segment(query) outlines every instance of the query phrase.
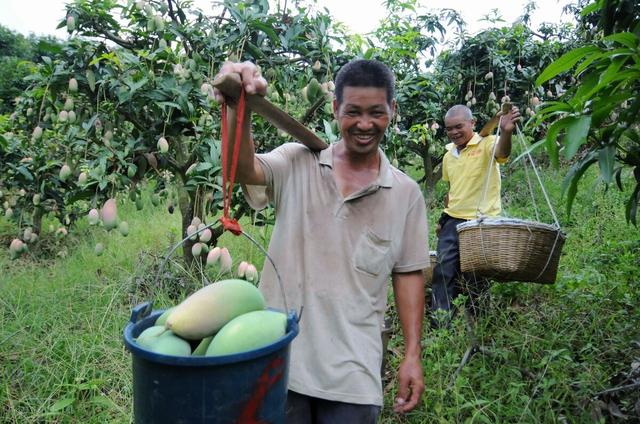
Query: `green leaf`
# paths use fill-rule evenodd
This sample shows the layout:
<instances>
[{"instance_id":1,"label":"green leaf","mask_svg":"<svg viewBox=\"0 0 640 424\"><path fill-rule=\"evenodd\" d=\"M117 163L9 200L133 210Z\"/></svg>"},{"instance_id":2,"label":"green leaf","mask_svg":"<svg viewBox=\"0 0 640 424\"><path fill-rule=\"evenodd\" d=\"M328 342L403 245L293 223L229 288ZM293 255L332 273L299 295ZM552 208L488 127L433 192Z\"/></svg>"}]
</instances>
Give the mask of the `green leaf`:
<instances>
[{"instance_id":1,"label":"green leaf","mask_svg":"<svg viewBox=\"0 0 640 424\"><path fill-rule=\"evenodd\" d=\"M622 182L622 173L623 167L620 167L616 169L614 173L615 175L616 184L617 184L619 190L622 191L624 190Z\"/></svg>"},{"instance_id":2,"label":"green leaf","mask_svg":"<svg viewBox=\"0 0 640 424\"><path fill-rule=\"evenodd\" d=\"M558 147L556 141L561 130L565 128L569 124L573 118L571 117L565 117L555 122L550 126L548 130L545 138L547 151L550 157L553 166L557 168L559 164L558 157Z\"/></svg>"},{"instance_id":3,"label":"green leaf","mask_svg":"<svg viewBox=\"0 0 640 424\"><path fill-rule=\"evenodd\" d=\"M272 26L265 23L263 23L257 20L251 21L251 25L256 28L265 33L273 43L277 45L278 43L278 36L276 32L274 31Z\"/></svg>"},{"instance_id":4,"label":"green leaf","mask_svg":"<svg viewBox=\"0 0 640 424\"><path fill-rule=\"evenodd\" d=\"M117 409L117 405L109 398L103 395L99 395L95 396L90 399L90 403L103 407L107 409Z\"/></svg>"},{"instance_id":5,"label":"green leaf","mask_svg":"<svg viewBox=\"0 0 640 424\"><path fill-rule=\"evenodd\" d=\"M23 166L21 166L17 168L17 171L21 174L29 181L33 181L34 179L33 175Z\"/></svg>"},{"instance_id":6,"label":"green leaf","mask_svg":"<svg viewBox=\"0 0 640 424\"><path fill-rule=\"evenodd\" d=\"M631 222L635 226L637 226L637 212L640 195L640 183L637 183L634 191L627 201L625 215L627 222Z\"/></svg>"},{"instance_id":7,"label":"green leaf","mask_svg":"<svg viewBox=\"0 0 640 424\"><path fill-rule=\"evenodd\" d=\"M584 17L596 11L601 9L603 7L603 3L599 2L600 1L596 1L584 7L580 13L580 16Z\"/></svg>"},{"instance_id":8,"label":"green leaf","mask_svg":"<svg viewBox=\"0 0 640 424\"><path fill-rule=\"evenodd\" d=\"M585 143L590 128L591 120L591 115L584 115L574 119L567 126L567 132L565 139L564 155L567 160L570 160L576 153L581 145Z\"/></svg>"},{"instance_id":9,"label":"green leaf","mask_svg":"<svg viewBox=\"0 0 640 424\"><path fill-rule=\"evenodd\" d=\"M578 62L583 59L588 55L600 50L594 46L586 46L581 48L575 49L566 53L546 67L538 77L535 82L536 85L540 85L561 73L570 69Z\"/></svg>"},{"instance_id":10,"label":"green leaf","mask_svg":"<svg viewBox=\"0 0 640 424\"><path fill-rule=\"evenodd\" d=\"M612 143L599 150L598 159L600 171L601 176L604 182L608 184L613 182L613 177L615 162L616 147Z\"/></svg>"},{"instance_id":11,"label":"green leaf","mask_svg":"<svg viewBox=\"0 0 640 424\"><path fill-rule=\"evenodd\" d=\"M636 49L639 43L640 39L635 34L628 32L623 32L619 33L615 33L603 38L603 41L607 42L608 41L612 41L623 45L631 49Z\"/></svg>"},{"instance_id":12,"label":"green leaf","mask_svg":"<svg viewBox=\"0 0 640 424\"><path fill-rule=\"evenodd\" d=\"M211 163L206 162L202 163L199 163L196 167L195 171L199 172L200 171L204 171L213 168L213 164Z\"/></svg>"},{"instance_id":13,"label":"green leaf","mask_svg":"<svg viewBox=\"0 0 640 424\"><path fill-rule=\"evenodd\" d=\"M627 59L626 57L619 57L614 59L606 70L600 75L598 86L593 90L596 91L603 87L607 85L616 78L616 75Z\"/></svg>"},{"instance_id":14,"label":"green leaf","mask_svg":"<svg viewBox=\"0 0 640 424\"><path fill-rule=\"evenodd\" d=\"M562 186L562 193L567 195L567 201L566 212L567 216L570 216L573 202L577 192L578 183L586 171L592 164L596 162L596 152L592 151L580 162L571 167L564 180Z\"/></svg>"},{"instance_id":15,"label":"green leaf","mask_svg":"<svg viewBox=\"0 0 640 424\"><path fill-rule=\"evenodd\" d=\"M63 398L54 403L54 405L50 408L51 412L57 412L62 410L73 404L76 400L73 398Z\"/></svg>"},{"instance_id":16,"label":"green leaf","mask_svg":"<svg viewBox=\"0 0 640 424\"><path fill-rule=\"evenodd\" d=\"M530 146L523 152L513 160L511 162L512 165L516 163L523 158L523 157L536 150L540 147L546 143L546 138L540 140L536 142Z\"/></svg>"}]
</instances>

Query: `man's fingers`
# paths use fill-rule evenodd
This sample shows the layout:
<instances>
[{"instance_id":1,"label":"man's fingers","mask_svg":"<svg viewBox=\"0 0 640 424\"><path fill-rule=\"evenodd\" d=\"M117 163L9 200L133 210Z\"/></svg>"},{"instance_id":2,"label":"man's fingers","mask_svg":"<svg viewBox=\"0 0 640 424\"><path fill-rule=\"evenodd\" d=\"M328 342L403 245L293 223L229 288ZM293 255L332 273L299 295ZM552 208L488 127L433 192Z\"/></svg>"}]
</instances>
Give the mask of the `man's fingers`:
<instances>
[{"instance_id":1,"label":"man's fingers","mask_svg":"<svg viewBox=\"0 0 640 424\"><path fill-rule=\"evenodd\" d=\"M422 392L422 390L418 390L418 388L413 389L415 390L411 390L411 393L409 399L405 401L404 405L402 405L403 412L407 412L415 408L417 405L420 399Z\"/></svg>"}]
</instances>

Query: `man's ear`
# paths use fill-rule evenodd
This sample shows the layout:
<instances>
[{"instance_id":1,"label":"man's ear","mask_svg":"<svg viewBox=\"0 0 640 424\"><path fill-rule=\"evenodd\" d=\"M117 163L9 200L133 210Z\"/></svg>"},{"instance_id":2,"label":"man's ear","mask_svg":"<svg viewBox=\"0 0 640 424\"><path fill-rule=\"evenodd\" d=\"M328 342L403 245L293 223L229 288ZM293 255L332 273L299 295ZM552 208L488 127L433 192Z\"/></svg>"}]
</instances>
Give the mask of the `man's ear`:
<instances>
[{"instance_id":1,"label":"man's ear","mask_svg":"<svg viewBox=\"0 0 640 424\"><path fill-rule=\"evenodd\" d=\"M391 110L391 116L394 117L395 117L397 107L397 103L395 99L392 99L390 106Z\"/></svg>"},{"instance_id":2,"label":"man's ear","mask_svg":"<svg viewBox=\"0 0 640 424\"><path fill-rule=\"evenodd\" d=\"M333 113L335 118L338 119L338 113L339 105L336 97L334 97L333 102Z\"/></svg>"}]
</instances>

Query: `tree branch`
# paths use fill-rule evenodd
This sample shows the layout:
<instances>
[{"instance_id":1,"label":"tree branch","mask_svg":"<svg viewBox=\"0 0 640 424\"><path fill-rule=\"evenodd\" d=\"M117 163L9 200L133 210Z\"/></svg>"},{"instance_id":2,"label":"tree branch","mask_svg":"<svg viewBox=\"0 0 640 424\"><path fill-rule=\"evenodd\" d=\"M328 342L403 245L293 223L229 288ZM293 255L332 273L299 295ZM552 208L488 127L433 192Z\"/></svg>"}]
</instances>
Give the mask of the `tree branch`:
<instances>
[{"instance_id":1,"label":"tree branch","mask_svg":"<svg viewBox=\"0 0 640 424\"><path fill-rule=\"evenodd\" d=\"M306 112L304 116L301 118L301 122L304 126L305 125L309 122L319 107L323 105L326 101L325 95L323 92L322 94L311 106Z\"/></svg>"}]
</instances>

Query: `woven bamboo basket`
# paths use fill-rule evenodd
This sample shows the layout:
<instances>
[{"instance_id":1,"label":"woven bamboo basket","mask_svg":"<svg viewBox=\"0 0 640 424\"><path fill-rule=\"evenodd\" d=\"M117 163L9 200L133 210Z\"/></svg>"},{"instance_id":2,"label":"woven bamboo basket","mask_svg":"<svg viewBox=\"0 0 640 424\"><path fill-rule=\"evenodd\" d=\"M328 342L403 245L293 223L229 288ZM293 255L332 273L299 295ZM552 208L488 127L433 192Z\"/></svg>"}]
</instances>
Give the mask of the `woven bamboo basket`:
<instances>
[{"instance_id":1,"label":"woven bamboo basket","mask_svg":"<svg viewBox=\"0 0 640 424\"><path fill-rule=\"evenodd\" d=\"M515 281L551 284L555 282L560 255L566 236L558 227L537 222L505 218L485 218L465 222L458 225L457 230L459 237L461 271L472 272L478 276L490 278L499 281Z\"/></svg>"},{"instance_id":2,"label":"woven bamboo basket","mask_svg":"<svg viewBox=\"0 0 640 424\"><path fill-rule=\"evenodd\" d=\"M425 280L428 285L430 285L432 280L433 272L437 262L437 252L435 251L430 251L430 267L424 270L424 274Z\"/></svg>"}]
</instances>

